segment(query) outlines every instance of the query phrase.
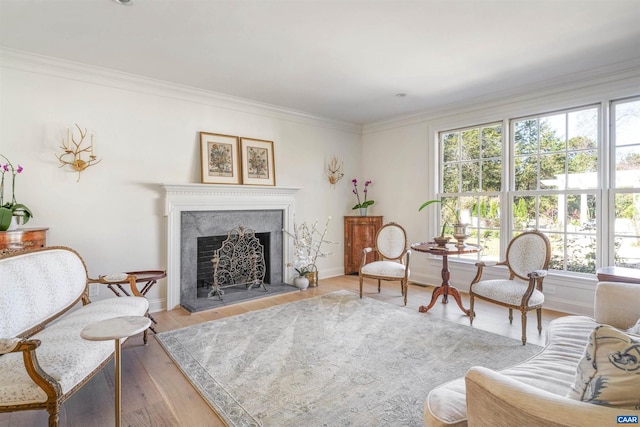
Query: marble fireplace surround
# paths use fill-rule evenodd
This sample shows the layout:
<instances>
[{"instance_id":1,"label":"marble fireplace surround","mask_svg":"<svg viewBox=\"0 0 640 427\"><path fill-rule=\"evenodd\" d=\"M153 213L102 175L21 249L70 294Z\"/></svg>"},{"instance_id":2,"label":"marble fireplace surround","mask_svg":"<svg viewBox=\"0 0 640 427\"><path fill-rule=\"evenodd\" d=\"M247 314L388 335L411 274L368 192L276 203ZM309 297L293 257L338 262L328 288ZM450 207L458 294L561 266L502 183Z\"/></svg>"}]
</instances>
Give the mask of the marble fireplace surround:
<instances>
[{"instance_id":1,"label":"marble fireplace surround","mask_svg":"<svg viewBox=\"0 0 640 427\"><path fill-rule=\"evenodd\" d=\"M299 188L198 184L162 184L165 191L165 214L167 221L167 310L180 306L181 290L181 258L182 224L183 212L258 211L282 211L283 229L293 229L295 206L295 195ZM292 258L292 245L289 239L282 238L283 253L282 262ZM291 277L290 269L282 268L285 282L289 282Z\"/></svg>"}]
</instances>

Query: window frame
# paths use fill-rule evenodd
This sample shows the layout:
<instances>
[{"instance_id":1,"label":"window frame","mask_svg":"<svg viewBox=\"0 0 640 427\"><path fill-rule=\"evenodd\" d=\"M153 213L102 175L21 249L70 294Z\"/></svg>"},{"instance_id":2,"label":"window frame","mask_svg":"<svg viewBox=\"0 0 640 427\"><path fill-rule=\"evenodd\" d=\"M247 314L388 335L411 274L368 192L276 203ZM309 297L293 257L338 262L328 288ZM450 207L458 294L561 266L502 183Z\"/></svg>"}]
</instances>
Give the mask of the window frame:
<instances>
[{"instance_id":1,"label":"window frame","mask_svg":"<svg viewBox=\"0 0 640 427\"><path fill-rule=\"evenodd\" d=\"M497 197L502 207L505 199L504 192L505 182L501 180L499 191L486 191L482 190L482 162L486 160L496 158L496 155L486 159L482 157L483 150L480 142L478 145L478 156L476 160L480 163L478 178L478 190L465 191L459 186L457 192L444 192L445 158L445 151L443 148L443 135L452 133L456 133L460 134L458 145L460 145L462 140L462 134L471 130L479 129L478 135L479 141L482 140L482 129L499 126L500 128L500 138L502 150L499 157L501 164L501 174L504 175L505 165L505 152L504 147L505 141L504 120L496 120L480 124L439 131L436 135L438 159L438 176L436 198L439 200L450 198L458 198L457 208L460 206L459 198L470 197ZM483 251L473 254L461 255L460 259L474 260L477 261L483 259ZM478 232L473 243L477 244L481 244L480 230L492 230L495 228L481 227L480 220L475 228ZM443 222L443 214L437 216L437 230L441 230ZM461 155L456 161L452 161L447 163L456 163L460 165L470 162L463 160ZM499 254L504 253L506 246L502 239L500 239ZM462 183L462 168L458 169L458 181ZM502 236L502 218L496 231Z\"/></svg>"},{"instance_id":2,"label":"window frame","mask_svg":"<svg viewBox=\"0 0 640 427\"><path fill-rule=\"evenodd\" d=\"M597 145L595 152L597 159L597 183L595 188L583 189L572 189L567 186L562 189L540 189L539 178L537 187L533 195L540 196L561 194L567 196L586 194L594 198L596 206L595 216L597 227L595 231L595 269L608 265L615 265L615 249L613 243L615 239L615 195L623 193L640 193L640 188L615 188L615 129L609 124L615 121L615 105L635 100L640 101L640 94L626 97L607 97L596 102L592 100L569 106L558 105L552 109L534 107L529 109L538 112L519 114L501 113L501 119L495 120L485 117L481 120L466 120L467 123L479 123L474 125L448 123L440 122L438 127L434 129L434 157L438 163L436 169L438 174L433 181L436 198L457 196L464 197L463 192L443 192L444 170L444 159L442 135L453 132L461 132L471 129L500 124L502 128L502 177L501 188L498 194L500 202L500 257L504 255L509 241L518 231L514 229L513 216L513 198L524 193L515 189L515 159L514 126L517 121L529 118L539 119L556 114L566 114L592 108L596 109L596 128ZM561 276L565 275L578 278L584 276L593 277L593 273L579 272L567 270L566 259L562 270L553 270L551 274ZM456 258L453 262L467 262L482 258L482 254ZM572 136L564 134L566 145L564 152L579 151L584 149L572 150L568 143ZM575 233L567 230L566 221L560 234L564 237ZM440 229L442 220L438 214L436 224L435 231ZM565 160L565 174L569 174L569 162ZM490 195L482 190L474 194L484 196ZM563 244L563 250L566 254L567 246L566 239ZM565 123L570 121L566 116ZM482 159L481 151L478 156ZM566 129L571 127L565 124Z\"/></svg>"},{"instance_id":3,"label":"window frame","mask_svg":"<svg viewBox=\"0 0 640 427\"><path fill-rule=\"evenodd\" d=\"M606 115L609 145L606 153L608 170L606 186L604 192L607 202L607 219L608 229L604 236L608 250L606 253L607 265L618 265L616 262L616 251L615 244L617 235L615 228L616 214L615 216L616 202L616 196L620 194L637 194L640 198L640 185L636 187L618 187L616 180L616 151L618 147L617 142L617 131L615 118L616 114L615 106L618 105L632 102L636 102L640 103L640 95L636 95L608 100L608 114ZM640 239L636 234L636 238Z\"/></svg>"}]
</instances>

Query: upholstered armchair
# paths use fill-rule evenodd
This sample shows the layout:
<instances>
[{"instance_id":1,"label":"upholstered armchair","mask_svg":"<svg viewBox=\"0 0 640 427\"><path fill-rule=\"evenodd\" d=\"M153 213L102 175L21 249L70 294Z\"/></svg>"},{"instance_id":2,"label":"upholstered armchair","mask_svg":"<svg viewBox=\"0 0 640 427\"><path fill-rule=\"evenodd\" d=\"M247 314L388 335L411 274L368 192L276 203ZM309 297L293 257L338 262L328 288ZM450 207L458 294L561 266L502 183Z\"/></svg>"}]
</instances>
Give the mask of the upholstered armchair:
<instances>
[{"instance_id":1,"label":"upholstered armchair","mask_svg":"<svg viewBox=\"0 0 640 427\"><path fill-rule=\"evenodd\" d=\"M367 247L363 251L363 256L359 272L360 297L362 298L363 292L363 282L364 278L373 278L378 280L378 294L381 290L381 280L392 281L400 281L401 291L404 298L404 305L407 305L407 297L410 253L412 252L408 249L405 229L393 221L381 227L376 236L374 248ZM367 263L367 255L372 252L377 255L375 261Z\"/></svg>"},{"instance_id":2,"label":"upholstered armchair","mask_svg":"<svg viewBox=\"0 0 640 427\"><path fill-rule=\"evenodd\" d=\"M522 335L522 344L526 345L526 334L527 312L533 310L537 311L538 330L541 334L541 312L544 301L543 286L543 281L549 266L551 250L549 239L542 233L536 230L522 233L511 240L508 246L505 260L500 262L482 262L476 263L477 273L470 286L470 323L472 324L475 316L474 307L474 301L476 297L486 301L508 307L510 324L513 320L513 308L521 311ZM509 274L508 279L481 280L485 266L507 266Z\"/></svg>"}]
</instances>

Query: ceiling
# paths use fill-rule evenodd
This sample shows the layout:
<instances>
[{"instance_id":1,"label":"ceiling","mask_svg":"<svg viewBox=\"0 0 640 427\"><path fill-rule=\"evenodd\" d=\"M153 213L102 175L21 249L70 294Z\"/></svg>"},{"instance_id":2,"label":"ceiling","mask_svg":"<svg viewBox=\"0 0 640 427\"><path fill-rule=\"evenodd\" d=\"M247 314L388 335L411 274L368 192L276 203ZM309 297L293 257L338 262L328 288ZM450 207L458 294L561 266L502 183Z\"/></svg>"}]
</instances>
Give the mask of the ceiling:
<instances>
[{"instance_id":1,"label":"ceiling","mask_svg":"<svg viewBox=\"0 0 640 427\"><path fill-rule=\"evenodd\" d=\"M622 66L640 59L640 0L278 0L133 0L133 6L122 6L111 0L0 0L0 46L115 70L284 107L332 119L359 124L370 123L473 101L490 99L500 93L515 93L562 80L576 73L593 72L601 67Z\"/></svg>"}]
</instances>

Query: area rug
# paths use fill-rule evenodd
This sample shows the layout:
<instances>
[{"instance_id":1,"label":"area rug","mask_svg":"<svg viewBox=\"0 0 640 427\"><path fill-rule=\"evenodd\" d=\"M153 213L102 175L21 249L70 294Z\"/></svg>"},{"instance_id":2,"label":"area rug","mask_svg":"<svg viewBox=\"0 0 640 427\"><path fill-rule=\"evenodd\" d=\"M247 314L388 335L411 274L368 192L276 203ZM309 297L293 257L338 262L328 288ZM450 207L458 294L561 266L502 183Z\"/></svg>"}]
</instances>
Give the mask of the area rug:
<instances>
[{"instance_id":1,"label":"area rug","mask_svg":"<svg viewBox=\"0 0 640 427\"><path fill-rule=\"evenodd\" d=\"M423 401L430 390L440 384L463 375L471 366L478 365L498 369L520 362L540 351L540 347L484 331L458 324L370 298L362 298L348 291L337 291L329 294L157 334L157 338L170 356L217 413L231 426L423 426Z\"/></svg>"}]
</instances>

